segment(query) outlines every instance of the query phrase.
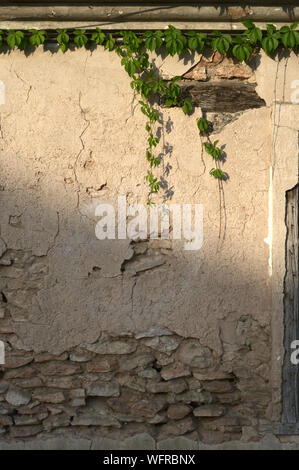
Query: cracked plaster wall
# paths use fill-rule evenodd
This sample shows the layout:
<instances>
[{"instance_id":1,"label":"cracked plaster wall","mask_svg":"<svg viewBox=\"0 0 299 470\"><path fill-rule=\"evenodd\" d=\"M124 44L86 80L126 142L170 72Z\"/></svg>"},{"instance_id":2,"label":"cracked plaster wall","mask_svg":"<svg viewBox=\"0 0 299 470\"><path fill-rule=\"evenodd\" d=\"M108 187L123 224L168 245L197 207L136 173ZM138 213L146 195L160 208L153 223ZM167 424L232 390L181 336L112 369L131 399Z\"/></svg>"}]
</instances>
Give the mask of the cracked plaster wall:
<instances>
[{"instance_id":1,"label":"cracked plaster wall","mask_svg":"<svg viewBox=\"0 0 299 470\"><path fill-rule=\"evenodd\" d=\"M149 240L137 243L129 240L97 240L95 236L95 207L100 202L117 203L117 195L126 195L128 203L146 202L147 188L144 179L147 169L144 153L146 138L144 131L145 119L139 112L137 102L129 85L130 80L120 66L116 54L101 50L91 52L80 50L65 53L38 50L27 57L18 51L0 56L2 80L6 87L6 105L1 105L0 140L1 157L0 194L1 207L0 282L2 297L1 339L7 344L8 354L43 353L58 355L77 347L103 355L102 345L118 337L127 341L155 328L164 329L181 340L193 338L213 356L213 365L224 370L234 380L244 382L241 388L245 401L243 410L255 403L263 419L271 419L272 380L279 385L279 369L271 379L271 332L272 280L269 274L269 245L265 241L269 234L269 171L273 163L273 116L277 117L277 102L290 103L290 83L297 78L298 60L295 55L279 65L264 56L255 59L249 72L245 65L232 72L232 65L208 58L203 68L197 66L201 56L193 58L193 74L185 79L209 80L234 79L257 83L257 91L267 104L259 109L249 109L229 118L222 116L213 136L225 145L226 158L224 168L230 177L224 186L226 215L225 236L218 240L219 204L217 184L208 174L213 162L202 150L195 119L202 115L199 107L190 118L179 110L161 108L163 119L159 125L164 156L159 170L164 182L158 201L172 203L204 204L204 243L199 251L184 251L183 242ZM172 61L158 64L166 77L187 73L191 66ZM257 440L259 436L248 422L244 440ZM221 71L207 75L210 66ZM239 432L232 431L232 438L240 438ZM251 373L254 377L254 387L250 389ZM279 140L280 152L286 142ZM209 362L204 364L205 373L210 368ZM294 152L297 144L292 140L291 147ZM187 425L184 434L194 429ZM119 354L108 349L105 354ZM179 362L185 362L178 351Z\"/></svg>"},{"instance_id":2,"label":"cracked plaster wall","mask_svg":"<svg viewBox=\"0 0 299 470\"><path fill-rule=\"evenodd\" d=\"M267 212L268 170L271 158L270 109L248 110L237 121L226 127L219 136L227 154L225 169L231 177L225 187L227 215L226 240L217 254L219 207L217 186L208 173L211 163L202 152L195 121L201 110L195 110L195 116L187 117L178 110L163 110L163 120L172 124L162 127L162 141L172 149L165 157L162 168L171 167L166 179L169 188L173 188L172 203L202 203L204 207L204 246L199 252L185 253L181 244L162 254L159 248L155 250L164 263L137 276L120 270L124 260L132 258L134 250L129 240L99 242L94 233L97 218L93 215L97 202L114 202L118 194L127 194L128 202L145 202L146 192L144 177L146 173L144 119L138 114L128 78L119 66L117 57L106 51L86 52L79 51L65 54L38 51L29 58L17 53L2 57L2 79L7 85L7 104L2 107L2 150L1 237L8 249L31 253L43 272L36 289L30 290L30 282L19 287L3 276L3 289L11 304L16 333L28 347L38 351L60 352L83 341L95 342L103 330L118 334L124 332L137 332L159 324L185 336L195 335L205 342L212 341L220 354L219 321L240 312L239 298L248 293L241 313L251 315L263 324L269 321L269 281L266 266L269 251L263 240L267 235ZM100 275L93 275L93 266L101 268ZM131 291L135 283L134 298Z\"/></svg>"}]
</instances>

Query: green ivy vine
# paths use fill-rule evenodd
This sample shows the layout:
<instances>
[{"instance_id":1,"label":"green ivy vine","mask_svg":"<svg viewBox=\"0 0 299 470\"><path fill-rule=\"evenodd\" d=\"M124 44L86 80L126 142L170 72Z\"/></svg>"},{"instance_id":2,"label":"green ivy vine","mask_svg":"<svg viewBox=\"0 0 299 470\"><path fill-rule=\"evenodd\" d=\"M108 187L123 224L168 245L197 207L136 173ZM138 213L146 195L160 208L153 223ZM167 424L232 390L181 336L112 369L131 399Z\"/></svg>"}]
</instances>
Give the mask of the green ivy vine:
<instances>
[{"instance_id":1,"label":"green ivy vine","mask_svg":"<svg viewBox=\"0 0 299 470\"><path fill-rule=\"evenodd\" d=\"M148 200L149 205L154 204L151 196L159 191L160 185L154 170L160 163L160 158L156 156L155 150L160 140L157 135L156 127L160 117L159 111L154 107L158 100L168 107L180 107L187 116L193 112L193 105L190 98L183 98L178 76L169 81L162 79L155 71L149 57L149 52L160 54L165 50L171 56L180 56L185 51L200 53L206 47L230 57L234 57L241 62L247 62L254 53L261 49L270 57L274 55L278 48L283 48L288 51L296 49L299 45L299 38L298 23L294 22L289 26L284 26L277 30L275 25L269 24L264 32L250 21L243 21L246 31L236 34L227 34L216 30L209 34L195 31L182 31L170 25L166 30L147 31L143 33L136 33L132 31L105 32L98 28L92 31L84 29L76 29L72 30L62 29L51 31L31 29L27 31L0 30L0 46L12 49L18 48L22 50L39 47L48 43L56 43L63 53L73 46L80 48L84 47L90 49L98 46L102 46L109 51L115 51L120 58L121 63L131 80L131 88L141 96L139 101L141 112L146 116L147 120L145 127L147 134L146 158L149 166L146 177L149 189ZM218 145L218 140L212 142L209 135L210 123L202 116L197 122L199 134L206 139L203 144L206 152L211 156L214 162L214 166L210 171L210 175L218 181L219 191L223 189L222 184L227 175L222 170L220 164L223 151Z\"/></svg>"}]
</instances>

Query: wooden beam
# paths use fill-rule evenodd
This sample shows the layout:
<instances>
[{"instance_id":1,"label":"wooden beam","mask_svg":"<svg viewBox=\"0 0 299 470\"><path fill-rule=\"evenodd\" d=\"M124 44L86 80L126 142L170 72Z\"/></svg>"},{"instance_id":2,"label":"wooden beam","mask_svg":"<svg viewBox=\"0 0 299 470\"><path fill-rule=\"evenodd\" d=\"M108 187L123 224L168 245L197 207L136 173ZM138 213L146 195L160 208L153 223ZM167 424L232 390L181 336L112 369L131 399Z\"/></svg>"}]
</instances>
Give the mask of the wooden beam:
<instances>
[{"instance_id":1,"label":"wooden beam","mask_svg":"<svg viewBox=\"0 0 299 470\"><path fill-rule=\"evenodd\" d=\"M248 19L255 21L279 22L299 20L299 7L294 7L292 11L286 8L281 7L249 6L243 7L238 5L225 8L220 8L216 6L206 5L178 5L166 3L157 5L151 4L136 5L118 4L113 5L97 4L83 4L73 5L67 4L51 5L45 4L41 6L40 1L36 6L25 4L17 6L12 4L0 6L0 21L65 21L88 21L114 23L127 21L142 22L181 22L192 23L196 22L200 23L207 22L224 22L241 21Z\"/></svg>"},{"instance_id":2,"label":"wooden beam","mask_svg":"<svg viewBox=\"0 0 299 470\"><path fill-rule=\"evenodd\" d=\"M291 363L291 354L295 350L291 348L291 343L295 340L299 340L299 301L298 270L299 266L298 249L298 241L299 187L299 183L292 189L286 192L286 223L287 229L286 252L286 271L284 285L284 345L285 355L283 365L283 377L282 388L283 408L282 425L279 431L284 432L292 428L291 423L296 427L298 434L299 428L299 365Z\"/></svg>"}]
</instances>

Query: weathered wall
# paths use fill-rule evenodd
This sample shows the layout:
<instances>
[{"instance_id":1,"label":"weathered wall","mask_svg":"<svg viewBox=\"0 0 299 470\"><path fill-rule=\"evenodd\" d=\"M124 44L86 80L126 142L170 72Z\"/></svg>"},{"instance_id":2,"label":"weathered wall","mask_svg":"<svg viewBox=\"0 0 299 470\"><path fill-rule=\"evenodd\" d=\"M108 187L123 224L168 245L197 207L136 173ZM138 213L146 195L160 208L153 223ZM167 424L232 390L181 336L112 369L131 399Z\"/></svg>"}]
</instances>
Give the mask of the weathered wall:
<instances>
[{"instance_id":1,"label":"weathered wall","mask_svg":"<svg viewBox=\"0 0 299 470\"><path fill-rule=\"evenodd\" d=\"M126 195L128 203L147 201L144 118L140 113L127 76L120 66L118 56L106 51L70 51L65 53L38 50L27 57L18 51L1 55L1 80L6 84L6 104L1 106L1 237L0 282L2 297L0 316L0 339L6 344L6 364L2 367L0 386L0 431L3 443L25 438L32 445L32 435L41 438L63 434L68 446L131 446L180 446L216 445L227 441L264 442L265 434L273 432L273 382L279 388L280 369L271 373L271 351L272 279L268 268L272 244L269 217L270 168L273 163L273 115L278 116L273 101L290 102L290 83L297 78L298 59L293 55L277 75L277 63L263 56L255 58L248 67L215 57L194 57L192 69L181 61L156 62L166 77L182 74L188 86L198 80L217 85L226 82L258 83L257 90L264 103L256 110L249 99L247 109L236 112L233 102L230 112L207 112L215 122L215 138L225 145L225 171L230 175L224 186L225 210L221 221L226 235L219 240L219 200L217 184L208 173L213 164L202 149L196 125L201 109L197 107L193 116L184 116L181 110L160 108L163 162L158 172L164 179L159 202L204 204L204 243L199 251L184 251L183 241L149 240L138 242L127 240L98 240L95 236L95 207L100 202L117 203L117 195ZM280 446L278 439L272 436L271 445ZM291 148L297 152L297 144L292 139ZM280 151L284 152L284 142L279 140ZM183 437L181 441L164 440Z\"/></svg>"}]
</instances>

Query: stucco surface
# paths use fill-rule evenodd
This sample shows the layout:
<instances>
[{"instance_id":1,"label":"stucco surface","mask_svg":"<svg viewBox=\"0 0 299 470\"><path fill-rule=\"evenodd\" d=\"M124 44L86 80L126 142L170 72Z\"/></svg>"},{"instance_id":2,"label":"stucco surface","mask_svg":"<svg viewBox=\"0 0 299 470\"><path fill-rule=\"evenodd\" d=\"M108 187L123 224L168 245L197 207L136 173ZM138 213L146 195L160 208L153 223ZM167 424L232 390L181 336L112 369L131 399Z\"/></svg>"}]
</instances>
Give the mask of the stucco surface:
<instances>
[{"instance_id":1,"label":"stucco surface","mask_svg":"<svg viewBox=\"0 0 299 470\"><path fill-rule=\"evenodd\" d=\"M146 173L144 119L140 114L128 78L119 65L117 57L107 51L54 53L38 51L27 57L18 52L1 56L1 78L6 84L6 102L1 111L1 237L8 249L19 250L34 258L34 266L44 274L33 289L25 275L19 283L10 279L11 268L7 268L7 277L3 276L2 285L9 300L16 308L12 313L15 331L27 348L59 352L82 342L94 342L104 330L111 333L136 332L156 325L164 326L181 335L201 338L203 344L212 344L218 354L222 352L219 332L222 320L233 321L240 313L251 316L265 326L270 320L270 285L267 267L268 247L263 240L267 235L269 168L271 156L270 109L248 110L236 121L227 125L218 137L224 145L227 158L224 168L230 177L225 184L226 226L225 240L218 240L219 204L217 183L208 174L213 163L203 154L195 120L202 112L198 108L192 117L184 116L180 109L162 110L163 123L159 126L166 153L159 171L173 192L171 203L202 203L204 212L204 243L200 251L184 252L182 242L174 243L167 254L157 247L156 254L162 258L164 264L137 275L121 270L124 262L134 257L134 248L129 240L107 240L103 242L96 239L94 209L98 202L116 202L116 195L127 195L128 202L145 202L146 188L144 177ZM97 273L92 272L94 265L101 270ZM170 170L167 176L165 172L167 165Z\"/></svg>"}]
</instances>

